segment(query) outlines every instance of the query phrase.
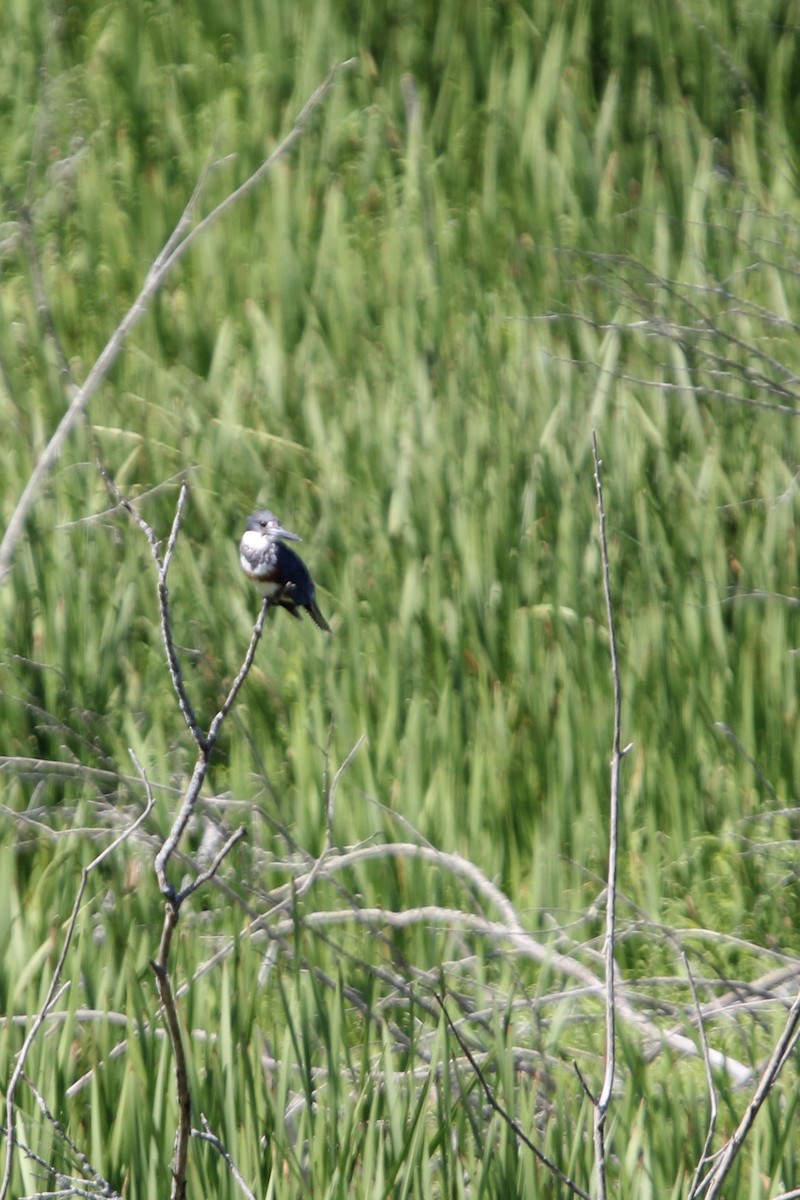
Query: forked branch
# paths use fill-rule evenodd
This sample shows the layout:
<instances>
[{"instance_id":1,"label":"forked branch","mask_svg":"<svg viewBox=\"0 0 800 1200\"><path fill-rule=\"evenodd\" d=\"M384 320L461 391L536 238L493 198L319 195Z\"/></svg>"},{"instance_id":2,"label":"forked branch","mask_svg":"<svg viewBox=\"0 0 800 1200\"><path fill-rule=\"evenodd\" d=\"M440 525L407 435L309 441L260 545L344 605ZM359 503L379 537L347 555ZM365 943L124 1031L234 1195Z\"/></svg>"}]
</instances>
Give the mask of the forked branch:
<instances>
[{"instance_id":1,"label":"forked branch","mask_svg":"<svg viewBox=\"0 0 800 1200\"><path fill-rule=\"evenodd\" d=\"M207 732L200 727L186 689L172 628L168 574L177 543L188 496L188 484L182 484L166 549L162 556L160 542L151 526L122 494L99 463L98 465L111 493L144 533L156 567L161 630L166 660L179 708L196 746L197 756L190 780L168 834L155 857L154 867L159 887L165 901L164 923L157 957L151 961L174 1058L178 1118L173 1149L171 1200L184 1200L191 1129L191 1097L187 1059L170 972L170 950L184 901L213 876L229 853L246 834L243 826L227 839L209 867L179 891L169 882L167 869L195 812L222 726L251 668L264 626L269 600L263 601L244 660Z\"/></svg>"},{"instance_id":2,"label":"forked branch","mask_svg":"<svg viewBox=\"0 0 800 1200\"><path fill-rule=\"evenodd\" d=\"M780 1073L793 1052L800 1037L800 992L798 994L789 1013L783 1030L763 1071L752 1097L738 1126L725 1145L721 1152L714 1157L713 1165L705 1176L698 1181L696 1174L688 1197L692 1198L704 1196L706 1200L714 1200L721 1195L723 1186L731 1168L749 1133L762 1106L776 1083ZM701 1162L701 1166L708 1161L704 1147L704 1158Z\"/></svg>"}]
</instances>

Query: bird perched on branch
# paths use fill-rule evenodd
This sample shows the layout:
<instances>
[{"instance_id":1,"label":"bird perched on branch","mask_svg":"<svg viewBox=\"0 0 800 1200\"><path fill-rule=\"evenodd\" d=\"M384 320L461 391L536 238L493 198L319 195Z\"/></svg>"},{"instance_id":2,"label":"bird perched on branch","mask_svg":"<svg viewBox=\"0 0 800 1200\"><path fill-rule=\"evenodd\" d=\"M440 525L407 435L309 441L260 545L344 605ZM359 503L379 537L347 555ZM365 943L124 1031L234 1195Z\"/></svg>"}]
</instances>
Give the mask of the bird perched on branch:
<instances>
[{"instance_id":1,"label":"bird perched on branch","mask_svg":"<svg viewBox=\"0 0 800 1200\"><path fill-rule=\"evenodd\" d=\"M305 563L294 551L284 544L284 540L301 541L300 537L284 528L278 517L269 510L263 509L252 514L248 519L246 530L240 542L240 563L245 573L255 584L261 595L269 599L271 605L281 606L297 619L301 619L300 609L305 609L319 628L327 633L332 631L317 605L315 587Z\"/></svg>"}]
</instances>

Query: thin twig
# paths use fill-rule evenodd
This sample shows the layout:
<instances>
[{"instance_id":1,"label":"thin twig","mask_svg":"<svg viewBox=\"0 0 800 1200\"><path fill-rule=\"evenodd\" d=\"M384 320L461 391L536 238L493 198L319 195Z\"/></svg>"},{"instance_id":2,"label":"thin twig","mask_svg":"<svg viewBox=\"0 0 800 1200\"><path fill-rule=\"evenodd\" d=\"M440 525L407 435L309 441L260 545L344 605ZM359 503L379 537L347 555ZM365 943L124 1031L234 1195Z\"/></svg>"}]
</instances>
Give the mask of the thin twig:
<instances>
[{"instance_id":1,"label":"thin twig","mask_svg":"<svg viewBox=\"0 0 800 1200\"><path fill-rule=\"evenodd\" d=\"M598 1098L591 1090L581 1070L577 1060L573 1059L572 1064L579 1082L585 1094L593 1107L596 1108L598 1104Z\"/></svg>"},{"instance_id":2,"label":"thin twig","mask_svg":"<svg viewBox=\"0 0 800 1200\"><path fill-rule=\"evenodd\" d=\"M265 599L254 627L249 646L242 665L220 710L212 721L208 734L195 739L198 745L198 757L180 808L168 835L155 859L155 869L161 893L169 899L175 900L176 894L166 877L166 869L195 811L201 788L208 772L212 753L216 745L222 724L250 670L262 632L270 600Z\"/></svg>"},{"instance_id":3,"label":"thin twig","mask_svg":"<svg viewBox=\"0 0 800 1200\"><path fill-rule=\"evenodd\" d=\"M763 1071L757 1086L738 1127L731 1136L710 1171L694 1189L693 1195L699 1196L705 1193L706 1200L713 1200L720 1195L725 1180L745 1140L749 1133L761 1107L773 1088L784 1065L792 1053L800 1035L800 993L798 993L783 1030Z\"/></svg>"},{"instance_id":4,"label":"thin twig","mask_svg":"<svg viewBox=\"0 0 800 1200\"><path fill-rule=\"evenodd\" d=\"M326 822L328 834L328 845L332 844L332 831L335 813L335 802L338 785L343 775L349 767L366 740L366 734L362 734L357 740L338 769L327 792L326 809Z\"/></svg>"},{"instance_id":5,"label":"thin twig","mask_svg":"<svg viewBox=\"0 0 800 1200\"><path fill-rule=\"evenodd\" d=\"M93 1197L101 1197L105 1200L122 1200L120 1195L105 1178L99 1174L87 1156L74 1141L61 1123L50 1110L44 1098L31 1080L25 1075L25 1082L31 1091L40 1110L58 1138L66 1144L85 1174L92 1179L91 1192L73 1190L68 1194L89 1195ZM58 1173L57 1178L62 1181L69 1178ZM54 1170L50 1165L49 1170Z\"/></svg>"},{"instance_id":6,"label":"thin twig","mask_svg":"<svg viewBox=\"0 0 800 1200\"><path fill-rule=\"evenodd\" d=\"M205 740L187 693L183 679L183 674L172 634L167 576L170 567L188 496L188 483L184 481L181 486L175 514L165 555L161 563L152 530L149 538L159 570L157 587L158 591L162 639L165 648L170 674L181 712L188 728L201 752L205 745ZM148 528L141 517L137 517L140 526Z\"/></svg>"},{"instance_id":7,"label":"thin twig","mask_svg":"<svg viewBox=\"0 0 800 1200\"><path fill-rule=\"evenodd\" d=\"M176 900L179 906L193 893L213 878L224 860L235 846L247 836L247 829L243 824L227 839L215 856L210 865L176 895Z\"/></svg>"},{"instance_id":8,"label":"thin twig","mask_svg":"<svg viewBox=\"0 0 800 1200\"><path fill-rule=\"evenodd\" d=\"M179 1115L175 1134L172 1165L172 1177L171 1200L186 1200L186 1174L191 1126L191 1095L189 1086L187 1062L174 995L169 974L169 953L173 934L178 923L179 909L174 899L167 899L164 924L157 959L151 962L166 1022L173 1054Z\"/></svg>"},{"instance_id":9,"label":"thin twig","mask_svg":"<svg viewBox=\"0 0 800 1200\"><path fill-rule=\"evenodd\" d=\"M336 774L326 803L326 835L323 850L313 863L311 870L298 881L292 881L289 893L284 901L274 907L269 916L270 922L281 909L295 908L297 903L311 888L322 873L332 848L332 825L336 790L340 779L351 763L367 737L362 734L348 754Z\"/></svg>"},{"instance_id":10,"label":"thin twig","mask_svg":"<svg viewBox=\"0 0 800 1200\"><path fill-rule=\"evenodd\" d=\"M148 499L158 495L180 483L186 481L190 475L199 471L198 467L186 466L171 476L161 480L153 486L138 492L134 498L137 505ZM108 518L114 515L120 507L124 507L119 500L115 499L113 505L101 511L78 517L72 520L58 522L53 528L57 530L65 530L97 524L104 524L108 522ZM98 426L94 425L93 432L97 432Z\"/></svg>"},{"instance_id":11,"label":"thin twig","mask_svg":"<svg viewBox=\"0 0 800 1200\"><path fill-rule=\"evenodd\" d=\"M95 464L113 498L131 517L146 537L157 569L157 590L159 605L161 632L171 679L185 723L198 747L202 752L206 742L184 684L182 670L172 634L169 594L167 576L174 552L188 497L189 486L187 481L182 481L166 552L162 557L160 542L152 528L120 490L98 457Z\"/></svg>"},{"instance_id":12,"label":"thin twig","mask_svg":"<svg viewBox=\"0 0 800 1200\"><path fill-rule=\"evenodd\" d=\"M208 1143L219 1153L226 1163L234 1180L247 1200L255 1200L255 1195L249 1188L227 1149L218 1137L212 1132L208 1121L204 1114L200 1114L203 1127L202 1131L194 1128L191 1132L193 1137Z\"/></svg>"},{"instance_id":13,"label":"thin twig","mask_svg":"<svg viewBox=\"0 0 800 1200\"><path fill-rule=\"evenodd\" d=\"M698 1020L709 1097L710 1113L708 1127L702 1153L695 1169L687 1196L687 1200L692 1200L696 1195L701 1172L708 1160L709 1150L713 1139L718 1113L717 1100L703 1016L692 972L686 952L682 951L682 957L690 984Z\"/></svg>"},{"instance_id":14,"label":"thin twig","mask_svg":"<svg viewBox=\"0 0 800 1200\"><path fill-rule=\"evenodd\" d=\"M573 1194L584 1200L591 1200L590 1195L560 1169L556 1163L543 1153L529 1137L518 1123L497 1099L494 1092L471 1050L450 1016L442 996L436 992L435 996L450 1030L463 1053L467 1058L474 1073L480 1084L489 1105L511 1129L519 1141L531 1150L537 1160L559 1180Z\"/></svg>"},{"instance_id":15,"label":"thin twig","mask_svg":"<svg viewBox=\"0 0 800 1200\"><path fill-rule=\"evenodd\" d=\"M605 1126L613 1090L616 1062L615 942L616 930L616 887L618 856L620 765L622 757L631 747L621 750L621 684L612 599L601 472L601 461L598 454L596 431L592 431L592 445L602 562L603 581L608 621L614 706L610 791L609 848L606 908L605 973L606 1046L604 1079L594 1112L594 1137L598 1196L604 1200L606 1195L606 1163Z\"/></svg>"},{"instance_id":16,"label":"thin twig","mask_svg":"<svg viewBox=\"0 0 800 1200\"><path fill-rule=\"evenodd\" d=\"M267 612L270 606L269 600L265 598L254 627L250 643L241 667L235 678L221 707L209 726L206 742L207 753L210 755L214 748L222 725L235 701L238 694L251 668L262 632Z\"/></svg>"}]
</instances>

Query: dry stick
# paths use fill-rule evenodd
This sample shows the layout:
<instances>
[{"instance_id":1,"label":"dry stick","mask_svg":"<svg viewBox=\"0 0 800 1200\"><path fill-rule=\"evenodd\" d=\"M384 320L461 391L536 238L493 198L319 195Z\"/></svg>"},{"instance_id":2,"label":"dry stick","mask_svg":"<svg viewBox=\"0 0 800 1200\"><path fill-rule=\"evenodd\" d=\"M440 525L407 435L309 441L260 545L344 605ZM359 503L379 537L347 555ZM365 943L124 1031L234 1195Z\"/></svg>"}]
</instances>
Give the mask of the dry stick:
<instances>
[{"instance_id":1,"label":"dry stick","mask_svg":"<svg viewBox=\"0 0 800 1200\"><path fill-rule=\"evenodd\" d=\"M331 88L338 72L351 66L357 60L351 59L334 67L323 82L306 101L291 130L264 162L243 184L221 202L187 234L186 231L199 198L208 168L203 173L175 229L148 271L140 292L105 346L82 385L75 393L63 418L36 464L13 513L0 545L0 586L7 580L14 550L23 530L30 509L47 476L55 464L76 421L82 415L116 360L128 336L143 316L168 274L198 237L263 180L300 139L310 116Z\"/></svg>"},{"instance_id":2,"label":"dry stick","mask_svg":"<svg viewBox=\"0 0 800 1200\"><path fill-rule=\"evenodd\" d=\"M449 1028L467 1059L480 1084L489 1105L511 1129L520 1142L529 1148L537 1160L555 1176L573 1194L584 1200L591 1200L589 1194L585 1191L560 1169L557 1164L544 1154L528 1136L507 1110L500 1104L471 1050L450 1016L444 1001L439 993L434 993ZM446 994L443 987L442 992Z\"/></svg>"},{"instance_id":3,"label":"dry stick","mask_svg":"<svg viewBox=\"0 0 800 1200\"><path fill-rule=\"evenodd\" d=\"M227 1149L221 1141L213 1132L205 1115L201 1114L203 1130L192 1129L192 1135L196 1138L207 1142L219 1153L226 1163L235 1181L247 1200L255 1200L254 1194L249 1188Z\"/></svg>"},{"instance_id":4,"label":"dry stick","mask_svg":"<svg viewBox=\"0 0 800 1200\"><path fill-rule=\"evenodd\" d=\"M0 1200L6 1200L10 1186L16 1137L15 1092L24 1070L26 1060L33 1043L49 1012L70 984L60 985L60 980L68 952L71 946L83 897L87 886L90 873L119 848L149 816L155 804L154 796L148 780L132 749L130 754L144 782L147 798L146 806L140 816L82 870L80 883L72 909L63 946L44 1001L35 1017L19 1053L7 1087L6 1098L6 1123L7 1145L5 1165L0 1190Z\"/></svg>"},{"instance_id":5,"label":"dry stick","mask_svg":"<svg viewBox=\"0 0 800 1200\"><path fill-rule=\"evenodd\" d=\"M167 578L188 496L188 484L184 480L179 493L179 497L164 559L160 566L158 580L158 590L162 638L167 656L170 673L182 715L198 746L202 748L202 735L183 683L182 671L172 637ZM159 556L152 540L151 545L157 564Z\"/></svg>"},{"instance_id":6,"label":"dry stick","mask_svg":"<svg viewBox=\"0 0 800 1200\"><path fill-rule=\"evenodd\" d=\"M201 788L209 769L211 757L217 742L222 724L250 670L262 633L270 600L265 599L254 627L247 653L240 669L221 708L212 721L207 735L200 734L195 738L198 748L198 757L180 809L167 837L155 859L155 869L160 889L164 896L181 903L187 893L177 894L166 878L166 869L194 813ZM171 655L177 658L169 627L169 622L162 619L162 626L170 635L170 645L167 651L168 661ZM176 689L183 688L182 679L173 673L173 683ZM188 704L184 691L184 700L181 704L182 712ZM165 590L163 602L168 606L169 598Z\"/></svg>"},{"instance_id":7,"label":"dry stick","mask_svg":"<svg viewBox=\"0 0 800 1200\"><path fill-rule=\"evenodd\" d=\"M188 481L190 475L200 472L201 468L189 465L156 483L152 487L136 492L136 503L140 504L145 500L163 493L172 488L176 485ZM109 517L115 514L120 502L115 500L114 504L103 510L71 520L60 521L53 528L57 530L66 530L78 527L86 527L93 524L107 524Z\"/></svg>"},{"instance_id":8,"label":"dry stick","mask_svg":"<svg viewBox=\"0 0 800 1200\"><path fill-rule=\"evenodd\" d=\"M170 887L165 876L166 860L156 866L161 891L166 895L168 908L165 920L165 929L170 924L169 936L171 940L173 920L171 908L179 910L185 899L213 877L224 859L235 845L246 836L246 827L240 826L227 840L207 869L176 894ZM292 905L310 889L322 868L331 846L333 807L339 782L365 741L364 734L357 741L338 770L331 786L328 804L329 823L325 849L299 884L292 884L290 896L271 910L268 917ZM214 723L209 738L200 740L210 754L216 741L219 725L229 710L250 668L269 604L265 601L254 631L254 635L243 665ZM176 1013L175 1001L190 990L187 983L174 994L169 986L162 996L159 981L159 993L165 1006L171 1005L172 1014L167 1017L170 1036L179 1035ZM187 814L182 829L193 813L199 787L194 786L197 767L175 825L181 821L183 812ZM169 982L166 974L167 958L161 952L157 961L151 964L158 980L163 976ZM92 1076L91 1070L68 1088L68 1095L75 1094L84 1087ZM225 957L232 948L232 943L215 954L205 968ZM112 1049L111 1058L123 1053L128 1041L124 1039ZM288 925L289 933L297 926L293 918ZM188 1139L188 1124L183 1131ZM199 972L193 976L194 981L201 976ZM250 912L250 916L255 920L256 912ZM171 854L178 847L176 841ZM179 1052L183 1056L182 1043Z\"/></svg>"},{"instance_id":9,"label":"dry stick","mask_svg":"<svg viewBox=\"0 0 800 1200\"><path fill-rule=\"evenodd\" d=\"M609 857L606 911L605 974L606 1024L606 1063L603 1083L594 1111L594 1137L598 1195L603 1200L606 1195L606 1166L605 1125L611 1099L615 1072L615 954L616 889L618 850L620 764L623 756L630 750L631 746L621 749L621 688L610 580L605 516L601 476L601 461L598 455L596 431L592 431L592 445L602 559L603 581L608 621L614 700L613 746L611 763Z\"/></svg>"},{"instance_id":10,"label":"dry stick","mask_svg":"<svg viewBox=\"0 0 800 1200\"><path fill-rule=\"evenodd\" d=\"M320 873L331 850L333 831L333 821L335 810L335 800L338 784L366 740L366 735L362 734L354 745L337 771L327 795L326 806L326 835L323 850L315 861L310 871L299 885L293 882L289 896L283 904L275 907L294 907L299 899L311 888Z\"/></svg>"},{"instance_id":11,"label":"dry stick","mask_svg":"<svg viewBox=\"0 0 800 1200\"><path fill-rule=\"evenodd\" d=\"M683 962L688 976L696 1010L703 1054L707 1085L709 1094L710 1114L707 1132L702 1152L694 1172L686 1200L692 1200L697 1194L697 1188L702 1169L708 1160L709 1151L714 1134L718 1113L718 1106L712 1068L709 1056L709 1050L701 1008L694 979L686 952L682 951Z\"/></svg>"},{"instance_id":12,"label":"dry stick","mask_svg":"<svg viewBox=\"0 0 800 1200\"><path fill-rule=\"evenodd\" d=\"M329 788L325 787L326 803L326 826L327 830L326 841L327 848L332 845L332 834L335 811L336 794L339 782L366 741L367 735L363 733L357 740L338 769Z\"/></svg>"},{"instance_id":13,"label":"dry stick","mask_svg":"<svg viewBox=\"0 0 800 1200\"><path fill-rule=\"evenodd\" d=\"M178 921L180 908L175 897L168 897L166 905L165 920L157 959L151 961L166 1022L173 1053L179 1116L174 1140L171 1196L173 1200L186 1200L186 1174L191 1126L191 1100L186 1057L174 995L169 975L169 953L172 937Z\"/></svg>"},{"instance_id":14,"label":"dry stick","mask_svg":"<svg viewBox=\"0 0 800 1200\"><path fill-rule=\"evenodd\" d=\"M213 877L224 859L246 834L243 826L230 836L207 870L181 890L176 890L167 878L167 868L195 811L221 728L250 670L264 626L269 600L264 600L242 665L206 734L202 732L187 693L172 633L169 592L167 578L177 541L188 495L188 484L182 484L166 550L162 558L159 542L150 526L122 494L98 461L98 467L112 494L145 534L158 572L158 596L162 637L168 667L180 710L197 747L197 760L180 808L165 840L155 858L154 867L160 890L165 899L165 915L158 955L151 962L174 1056L178 1117L173 1150L171 1200L185 1200L188 1151L191 1135L191 1100L187 1062L174 993L169 973L169 955L182 904L200 886Z\"/></svg>"},{"instance_id":15,"label":"dry stick","mask_svg":"<svg viewBox=\"0 0 800 1200\"><path fill-rule=\"evenodd\" d=\"M367 735L362 733L356 741L337 770L329 792L326 808L326 816L329 826L332 826L335 812L335 802L336 794L339 783L367 739Z\"/></svg>"},{"instance_id":16,"label":"dry stick","mask_svg":"<svg viewBox=\"0 0 800 1200\"><path fill-rule=\"evenodd\" d=\"M188 883L176 896L179 905L190 895L213 879L222 863L235 846L247 836L247 828L241 824L234 833L230 835L217 853L209 866L198 874L196 878Z\"/></svg>"},{"instance_id":17,"label":"dry stick","mask_svg":"<svg viewBox=\"0 0 800 1200\"><path fill-rule=\"evenodd\" d=\"M59 1120L52 1114L44 1098L30 1079L25 1075L25 1081L32 1093L45 1119L51 1126L57 1138L64 1142L91 1181L87 1191L82 1187L83 1181L56 1172L52 1166L28 1151L47 1171L49 1176L53 1173L60 1188L72 1185L71 1190L55 1193L49 1191L43 1195L68 1195L100 1197L104 1200L123 1200L118 1192L98 1173L89 1159L71 1137Z\"/></svg>"},{"instance_id":18,"label":"dry stick","mask_svg":"<svg viewBox=\"0 0 800 1200\"><path fill-rule=\"evenodd\" d=\"M448 853L429 846L412 843L391 843L384 845L368 845L326 856L320 878L328 878L360 863L378 858L411 858L430 863L470 885L486 903L497 909L502 917L500 922L484 922L486 935L500 942L509 942L520 957L527 958L578 982L596 995L603 991L603 984L596 974L572 955L564 954L539 941L525 929L510 899L469 860L455 853ZM641 1035L667 1045L677 1053L695 1057L698 1053L696 1042L684 1035L664 1031L636 1008L624 987L616 996L618 1013ZM289 906L293 888L305 888L306 866L301 865L301 878L279 890L277 904L251 924L251 936L268 925L275 914ZM737 1083L744 1083L753 1076L751 1070L738 1061L712 1049L709 1055L714 1066L725 1071ZM419 910L408 910L410 919L400 914L386 914L387 923L410 921Z\"/></svg>"},{"instance_id":19,"label":"dry stick","mask_svg":"<svg viewBox=\"0 0 800 1200\"><path fill-rule=\"evenodd\" d=\"M185 480L181 485L178 501L165 556L161 555L160 543L152 528L133 505L123 494L109 475L101 461L97 458L96 466L110 493L121 507L128 513L142 531L147 539L158 573L157 585L162 639L173 685L184 720L196 744L201 749L205 741L183 682L182 671L172 635L167 578L188 497L188 484Z\"/></svg>"},{"instance_id":20,"label":"dry stick","mask_svg":"<svg viewBox=\"0 0 800 1200\"><path fill-rule=\"evenodd\" d=\"M798 993L787 1019L784 1029L767 1063L751 1100L739 1124L711 1169L701 1182L693 1188L691 1195L700 1197L704 1192L707 1200L713 1200L720 1195L725 1180L752 1126L761 1107L775 1084L784 1065L792 1053L800 1035L800 993Z\"/></svg>"},{"instance_id":21,"label":"dry stick","mask_svg":"<svg viewBox=\"0 0 800 1200\"><path fill-rule=\"evenodd\" d=\"M204 881L210 878L233 847L246 834L243 827L229 838L209 869L202 877L178 892L166 880L166 866L194 809L209 762L206 751L202 749L182 807L165 844L156 859L156 871L160 887L166 898L164 925L157 959L151 961L174 1057L176 1089L179 1114L174 1143L171 1200L185 1200L188 1151L191 1134L191 1097L186 1056L174 994L169 974L169 954L173 935L178 923L182 903ZM261 614L262 619L267 607L266 601Z\"/></svg>"}]
</instances>

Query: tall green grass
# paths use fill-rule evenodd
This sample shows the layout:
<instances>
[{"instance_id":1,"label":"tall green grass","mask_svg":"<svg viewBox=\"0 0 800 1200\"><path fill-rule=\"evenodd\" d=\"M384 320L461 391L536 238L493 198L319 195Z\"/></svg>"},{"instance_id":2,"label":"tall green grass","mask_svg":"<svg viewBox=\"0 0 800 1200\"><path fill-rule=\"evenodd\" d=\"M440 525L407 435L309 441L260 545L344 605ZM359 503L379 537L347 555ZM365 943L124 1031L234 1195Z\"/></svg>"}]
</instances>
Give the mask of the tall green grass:
<instances>
[{"instance_id":1,"label":"tall green grass","mask_svg":"<svg viewBox=\"0 0 800 1200\"><path fill-rule=\"evenodd\" d=\"M694 1014L671 928L700 976L745 984L797 952L796 468L797 410L797 8L774 4L741 18L735 6L592 4L312 4L119 8L78 3L56 21L11 0L0 17L3 192L0 413L6 520L66 404L53 351L44 334L14 205L26 201L34 220L42 278L61 345L77 379L87 374L212 155L204 212L266 155L332 62L355 55L292 158L185 258L142 323L39 498L0 599L3 627L0 721L3 755L67 764L71 772L4 766L0 993L9 1019L41 1004L93 834L144 803L129 747L158 791L147 839L122 851L93 882L70 961L62 1021L37 1040L26 1070L92 1163L131 1198L165 1189L175 1120L171 1067L150 970L161 907L150 862L194 761L163 661L152 562L144 537L111 503L93 462L97 455L163 538L184 476L192 492L170 579L174 628L192 699L208 725L244 655L258 603L238 568L237 542L247 513L266 502L299 534L333 637L274 613L211 772L206 811L184 849L198 852L211 814L226 830L244 820L250 835L222 871L229 895L210 885L184 915L174 974L180 984L223 947L234 947L181 997L196 1101L257 1195L541 1195L547 1178L486 1100L436 1001L441 963L459 1019L504 1107L562 1168L588 1189L592 1172L591 1111L570 1062L594 1084L602 1067L598 1007L563 993L564 981L484 939L427 921L411 928L311 927L312 913L351 906L399 911L427 904L482 911L471 889L417 860L368 860L299 900L271 970L246 924L326 841L324 787L362 733L367 740L338 786L333 846L417 836L471 860L512 898L527 926L590 963L603 933L595 910L607 857L611 690L590 448L593 427L601 445L622 672L625 759L621 870L624 974L683 1028ZM619 1196L680 1194L701 1150L708 1107L700 1063L643 1059L641 1042L623 1027L611 1183ZM792 1128L796 1074L791 1063L730 1190L798 1186ZM755 1066L766 1055L783 1011L778 997L762 1017L708 1025L719 1047ZM238 1194L217 1152L197 1142L190 1167L193 1195ZM24 1091L19 1135L54 1165L64 1150ZM733 1128L745 1098L719 1077L722 1134ZM14 1195L44 1187L34 1164L21 1158ZM0 1028L4 1062L20 1048L21 1026Z\"/></svg>"}]
</instances>

